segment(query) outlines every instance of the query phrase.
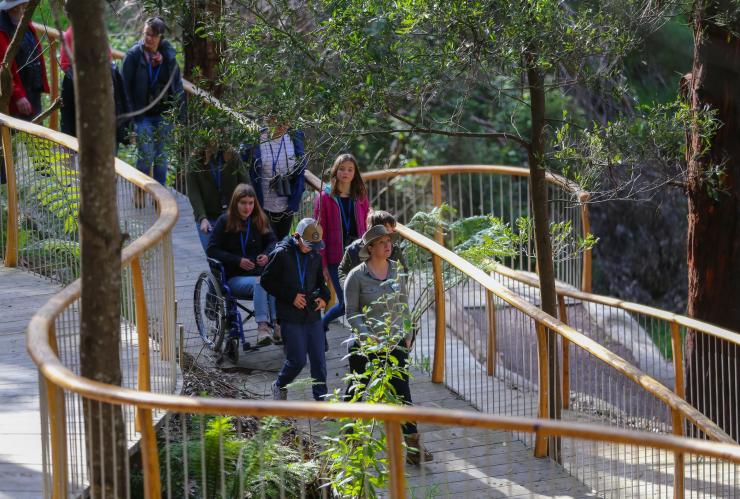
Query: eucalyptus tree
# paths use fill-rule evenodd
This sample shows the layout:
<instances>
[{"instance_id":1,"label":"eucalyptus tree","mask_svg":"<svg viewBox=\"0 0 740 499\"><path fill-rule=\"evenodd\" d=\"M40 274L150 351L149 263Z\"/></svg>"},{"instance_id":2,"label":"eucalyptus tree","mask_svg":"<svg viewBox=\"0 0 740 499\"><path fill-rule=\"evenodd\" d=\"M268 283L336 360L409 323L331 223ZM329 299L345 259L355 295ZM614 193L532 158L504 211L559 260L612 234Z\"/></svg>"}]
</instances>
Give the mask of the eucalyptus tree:
<instances>
[{"instance_id":1,"label":"eucalyptus tree","mask_svg":"<svg viewBox=\"0 0 740 499\"><path fill-rule=\"evenodd\" d=\"M122 379L120 360L121 254L123 239L118 218L116 184L114 167L115 133L115 116L107 34L104 16L106 5L103 0L73 0L65 4L74 32L74 71L76 114L79 148L80 197L81 288L80 333L80 372L83 377L105 383L120 386ZM127 442L121 406L90 401L84 404L85 432L91 492L92 497L124 497L128 488L126 473Z\"/></svg>"},{"instance_id":2,"label":"eucalyptus tree","mask_svg":"<svg viewBox=\"0 0 740 499\"><path fill-rule=\"evenodd\" d=\"M734 0L695 0L692 13L695 45L692 72L684 77L683 90L694 117L708 111L715 113L719 126L708 139L700 127L695 124L688 130L686 153L687 164L686 190L688 198L688 253L689 283L688 312L690 316L740 332L740 93L737 88L740 77L740 5ZM687 344L687 397L736 439L740 439L740 416L737 411L740 389L737 378L740 371L740 354L737 347L730 347L706 335L690 332Z\"/></svg>"}]
</instances>

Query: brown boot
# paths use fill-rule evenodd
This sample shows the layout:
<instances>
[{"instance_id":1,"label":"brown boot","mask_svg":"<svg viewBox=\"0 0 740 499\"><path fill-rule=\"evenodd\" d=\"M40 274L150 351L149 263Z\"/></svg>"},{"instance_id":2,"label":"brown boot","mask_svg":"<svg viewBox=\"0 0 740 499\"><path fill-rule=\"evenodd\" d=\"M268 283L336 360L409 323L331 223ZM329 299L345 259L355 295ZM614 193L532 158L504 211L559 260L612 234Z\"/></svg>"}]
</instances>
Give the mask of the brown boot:
<instances>
[{"instance_id":1,"label":"brown boot","mask_svg":"<svg viewBox=\"0 0 740 499\"><path fill-rule=\"evenodd\" d=\"M433 454L426 449L420 441L420 437L418 433L405 435L404 438L407 448L406 459L407 464L411 464L417 466L421 464L423 453L423 461L428 462L433 460Z\"/></svg>"}]
</instances>

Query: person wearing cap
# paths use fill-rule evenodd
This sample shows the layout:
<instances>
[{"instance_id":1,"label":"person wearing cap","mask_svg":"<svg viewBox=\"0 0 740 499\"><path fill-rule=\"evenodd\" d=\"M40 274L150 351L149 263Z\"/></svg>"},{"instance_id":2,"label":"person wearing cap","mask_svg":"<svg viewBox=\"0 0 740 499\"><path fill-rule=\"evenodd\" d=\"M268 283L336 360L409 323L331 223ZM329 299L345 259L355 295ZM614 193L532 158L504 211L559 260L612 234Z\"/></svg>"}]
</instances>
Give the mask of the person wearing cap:
<instances>
[{"instance_id":1,"label":"person wearing cap","mask_svg":"<svg viewBox=\"0 0 740 499\"><path fill-rule=\"evenodd\" d=\"M370 359L357 353L360 344L371 339L380 342L387 341L392 342L390 355L396 359L399 368L404 368L408 362L408 351L412 340L410 332L403 335L405 319L409 318L407 290L404 275L400 272L398 263L390 259L395 233L391 233L382 225L375 225L366 231L362 237L363 245L359 252L362 262L349 273L345 282L345 299L346 315L355 335L350 346L350 371L354 374L363 374L366 370L366 366ZM430 461L434 457L420 445L417 425L413 422L406 422L402 427L407 446L407 463L420 465L421 460ZM406 404L412 405L408 375L391 378L391 383L397 396ZM359 385L351 384L347 389L347 399L359 399L355 391Z\"/></svg>"},{"instance_id":2,"label":"person wearing cap","mask_svg":"<svg viewBox=\"0 0 740 499\"><path fill-rule=\"evenodd\" d=\"M272 387L273 399L284 401L287 397L287 386L298 376L306 364L307 356L310 361L310 372L314 382L312 388L314 400L322 400L327 393L326 378L325 340L321 319L321 312L326 306L330 293L323 276L321 258L318 250L323 249L322 230L318 223L312 218L305 218L299 221L294 233L281 241L271 255L261 279L262 285L267 292L276 298L277 306L277 316L281 329L286 359Z\"/></svg>"},{"instance_id":3,"label":"person wearing cap","mask_svg":"<svg viewBox=\"0 0 740 499\"><path fill-rule=\"evenodd\" d=\"M360 255L360 251L364 244L362 238L359 238L354 241L346 248L338 270L340 286L344 286L346 281L347 276L351 270L361 263ZM396 234L396 220L394 216L387 211L379 210L373 210L367 217L367 227L371 227L377 225L383 225L389 233ZM408 269L407 263L400 246L398 237L392 235L393 243L390 259L399 263L402 270Z\"/></svg>"},{"instance_id":4,"label":"person wearing cap","mask_svg":"<svg viewBox=\"0 0 740 499\"><path fill-rule=\"evenodd\" d=\"M41 113L41 95L50 91L43 54L39 39L33 27L30 23L15 58L11 64L12 86L9 110L11 115L22 119L29 120ZM1 0L0 5L0 59L4 58L6 52L18 25L23 16L28 0Z\"/></svg>"}]
</instances>

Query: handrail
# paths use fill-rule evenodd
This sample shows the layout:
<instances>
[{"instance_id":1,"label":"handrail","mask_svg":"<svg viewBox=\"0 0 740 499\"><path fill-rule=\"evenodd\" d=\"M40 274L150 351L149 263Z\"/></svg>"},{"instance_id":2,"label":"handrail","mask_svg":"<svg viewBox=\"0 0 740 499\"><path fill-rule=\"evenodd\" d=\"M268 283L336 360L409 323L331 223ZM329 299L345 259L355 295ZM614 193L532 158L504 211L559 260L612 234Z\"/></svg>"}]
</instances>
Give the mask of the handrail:
<instances>
[{"instance_id":1,"label":"handrail","mask_svg":"<svg viewBox=\"0 0 740 499\"><path fill-rule=\"evenodd\" d=\"M696 453L740 463L740 447L710 419L662 384L625 360L563 322L545 313L501 284L497 280L427 237L399 224L398 230L403 237L430 252L437 259L445 261L479 283L490 292L533 319L541 327L546 328L575 344L631 380L667 405L674 413L691 421L714 442L559 421L491 415L467 411L360 404L319 404L312 402L278 402L207 398L160 394L109 385L81 377L64 366L49 341L54 329L55 320L81 295L81 283L79 279L62 290L37 311L28 327L27 349L45 379L58 388L69 390L87 398L113 404L135 406L139 409L162 409L204 414L209 413L227 413L232 415L369 418L399 423L413 419L421 422L529 432L542 436L560 436L652 447L681 453ZM155 245L170 233L177 219L177 204L165 188L120 160L116 160L115 167L118 175L150 193L158 202L159 216L151 227L122 251L121 266L126 265ZM0 124L28 132L76 150L77 140L30 123L0 115ZM410 174L429 174L440 176L442 167L432 166L366 173L365 179L378 179ZM471 173L503 173L516 176L528 176L528 169L514 167L475 165L461 165L457 171ZM589 196L572 182L550 174L548 180L575 193L582 203ZM700 326L714 327L686 317L670 314L654 316L661 318L671 315L680 324L696 329ZM187 91L201 95L222 107L218 100L185 81ZM312 173L306 172L307 183L316 190L321 188L321 181ZM629 304L642 312L651 308L636 304ZM223 106L241 121L245 118ZM122 57L123 53L114 50L114 58ZM51 37L56 30L44 27Z\"/></svg>"},{"instance_id":2,"label":"handrail","mask_svg":"<svg viewBox=\"0 0 740 499\"><path fill-rule=\"evenodd\" d=\"M704 333L740 346L740 333L694 319L689 317L648 306L611 297L584 292L556 283L556 293L561 296L607 305L627 311L636 312L658 319L684 326L690 329ZM500 264L495 264L494 272L505 276L511 279L535 288L539 288L539 280Z\"/></svg>"},{"instance_id":3,"label":"handrail","mask_svg":"<svg viewBox=\"0 0 740 499\"><path fill-rule=\"evenodd\" d=\"M440 257L479 283L500 298L557 334L582 348L606 364L615 369L658 398L672 409L681 413L693 422L714 440L729 443L734 441L711 420L659 382L603 346L543 311L517 295L479 268L439 244L400 224L396 229L406 239Z\"/></svg>"},{"instance_id":4,"label":"handrail","mask_svg":"<svg viewBox=\"0 0 740 499\"><path fill-rule=\"evenodd\" d=\"M373 180L377 180L401 176L414 175L430 175L470 173L495 173L523 177L528 177L530 173L529 169L521 167L498 165L455 165L452 167L448 165L429 165L429 166L401 168L374 171L362 173L364 181ZM551 183L559 186L575 194L580 203L588 201L590 194L582 189L578 184L557 174L550 172L546 172L546 180ZM454 168L454 171L450 171L450 168Z\"/></svg>"}]
</instances>

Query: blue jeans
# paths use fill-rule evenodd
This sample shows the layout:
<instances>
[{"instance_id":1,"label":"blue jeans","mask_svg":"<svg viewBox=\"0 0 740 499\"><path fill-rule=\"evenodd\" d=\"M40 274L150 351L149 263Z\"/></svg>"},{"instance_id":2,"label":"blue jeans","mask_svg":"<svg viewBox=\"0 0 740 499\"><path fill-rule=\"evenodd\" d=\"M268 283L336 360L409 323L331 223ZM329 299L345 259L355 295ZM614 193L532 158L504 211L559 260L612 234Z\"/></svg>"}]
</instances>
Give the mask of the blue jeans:
<instances>
[{"instance_id":1,"label":"blue jeans","mask_svg":"<svg viewBox=\"0 0 740 499\"><path fill-rule=\"evenodd\" d=\"M136 119L135 124L136 141L138 152L138 158L136 164L136 168L145 174L150 175L153 168L153 178L162 185L166 185L167 170L168 166L165 151L167 140L172 130L172 125L166 122L162 116L145 116Z\"/></svg>"},{"instance_id":2,"label":"blue jeans","mask_svg":"<svg viewBox=\"0 0 740 499\"><path fill-rule=\"evenodd\" d=\"M268 295L264 288L259 284L257 276L237 276L229 279L227 283L234 297L247 299L252 298L254 304L255 318L257 322L263 322L272 323L272 318L276 317L275 308L275 301L274 297Z\"/></svg>"},{"instance_id":3,"label":"blue jeans","mask_svg":"<svg viewBox=\"0 0 740 499\"><path fill-rule=\"evenodd\" d=\"M337 302L333 307L326 312L322 319L323 327L325 331L329 329L329 324L336 319L344 315L345 311L344 295L340 284L338 271L339 265L337 264L328 264L327 266L332 282L336 296Z\"/></svg>"},{"instance_id":4,"label":"blue jeans","mask_svg":"<svg viewBox=\"0 0 740 499\"><path fill-rule=\"evenodd\" d=\"M308 357L310 361L310 374L314 381L312 392L315 400L322 400L327 393L326 379L327 371L324 347L325 347L325 335L320 321L304 324L281 321L281 333L283 340L286 359L278 375L276 384L282 388L293 382L305 366Z\"/></svg>"},{"instance_id":5,"label":"blue jeans","mask_svg":"<svg viewBox=\"0 0 740 499\"><path fill-rule=\"evenodd\" d=\"M201 244L205 252L207 249L208 243L210 239L210 233L203 233L200 229L200 223L196 221L196 230L198 234ZM208 220L212 228L215 225L216 219L208 219Z\"/></svg>"}]
</instances>

